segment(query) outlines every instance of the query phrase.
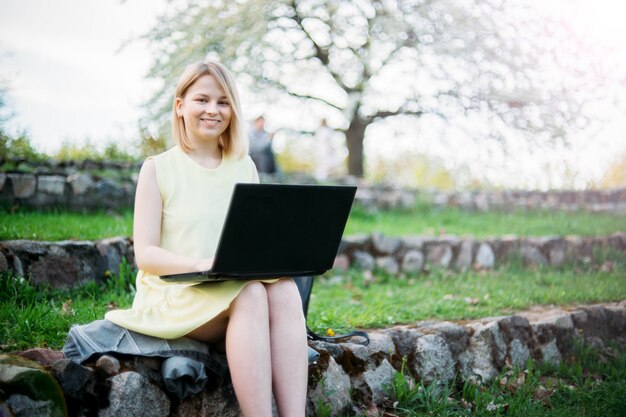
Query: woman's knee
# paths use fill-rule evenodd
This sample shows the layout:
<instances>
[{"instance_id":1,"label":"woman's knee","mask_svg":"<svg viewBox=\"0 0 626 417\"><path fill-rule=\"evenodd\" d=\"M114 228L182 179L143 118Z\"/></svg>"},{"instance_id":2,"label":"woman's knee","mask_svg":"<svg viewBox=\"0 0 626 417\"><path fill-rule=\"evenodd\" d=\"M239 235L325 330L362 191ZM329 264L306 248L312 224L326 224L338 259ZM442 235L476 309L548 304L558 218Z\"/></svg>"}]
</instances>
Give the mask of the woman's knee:
<instances>
[{"instance_id":1,"label":"woman's knee","mask_svg":"<svg viewBox=\"0 0 626 417\"><path fill-rule=\"evenodd\" d=\"M231 313L235 310L239 310L244 309L267 314L268 302L268 295L265 286L260 282L253 281L247 284L246 285L235 299L231 305Z\"/></svg>"},{"instance_id":2,"label":"woman's knee","mask_svg":"<svg viewBox=\"0 0 626 417\"><path fill-rule=\"evenodd\" d=\"M302 315L303 320L304 317L301 298L297 287L292 279L282 279L266 287L270 312L275 311L279 311L291 314Z\"/></svg>"}]
</instances>

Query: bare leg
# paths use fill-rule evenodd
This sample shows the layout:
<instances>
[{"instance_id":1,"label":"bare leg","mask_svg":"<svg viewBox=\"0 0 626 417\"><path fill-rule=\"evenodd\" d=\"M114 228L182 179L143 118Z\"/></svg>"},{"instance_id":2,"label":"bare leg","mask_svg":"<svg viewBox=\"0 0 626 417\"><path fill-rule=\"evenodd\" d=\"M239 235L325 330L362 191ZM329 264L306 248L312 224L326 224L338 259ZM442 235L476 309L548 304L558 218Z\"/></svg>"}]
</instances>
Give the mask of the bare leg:
<instances>
[{"instance_id":1,"label":"bare leg","mask_svg":"<svg viewBox=\"0 0 626 417\"><path fill-rule=\"evenodd\" d=\"M306 338L306 326L300 297L295 283L290 279L283 279L275 283L266 285L269 308L269 318L271 349L271 360L273 389L279 415L283 417L301 417L305 415L308 374L307 343Z\"/></svg>"},{"instance_id":2,"label":"bare leg","mask_svg":"<svg viewBox=\"0 0 626 417\"><path fill-rule=\"evenodd\" d=\"M237 297L231 304L230 310L230 317L226 333L226 345L227 357L234 389L243 415L248 416L271 416L272 383L268 301L268 296L264 285L258 281L247 284Z\"/></svg>"},{"instance_id":3,"label":"bare leg","mask_svg":"<svg viewBox=\"0 0 626 417\"><path fill-rule=\"evenodd\" d=\"M202 342L212 344L221 341L225 336L228 323L228 317L229 313L228 311L224 311L214 318L186 335L186 336Z\"/></svg>"}]
</instances>

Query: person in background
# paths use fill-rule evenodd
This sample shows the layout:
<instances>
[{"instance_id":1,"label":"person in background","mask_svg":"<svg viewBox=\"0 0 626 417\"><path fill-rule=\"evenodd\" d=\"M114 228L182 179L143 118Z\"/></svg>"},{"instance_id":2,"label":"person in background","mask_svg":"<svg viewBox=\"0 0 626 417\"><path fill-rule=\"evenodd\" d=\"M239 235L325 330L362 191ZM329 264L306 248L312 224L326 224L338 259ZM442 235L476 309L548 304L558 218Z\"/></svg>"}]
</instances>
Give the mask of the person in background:
<instances>
[{"instance_id":1,"label":"person in background","mask_svg":"<svg viewBox=\"0 0 626 417\"><path fill-rule=\"evenodd\" d=\"M169 339L185 336L207 343L224 344L234 390L244 416L272 416L272 394L274 394L279 416L305 416L308 370L306 329L301 300L295 283L290 278L252 281L229 281L213 283L168 283L160 279L160 275L210 270L231 196L236 182L258 182L258 173L248 153L237 89L230 72L219 63L207 61L189 65L178 81L172 113L173 135L176 145L168 151L147 159L142 166L137 185L134 218L134 250L139 271L136 280L136 292L131 309L108 312L105 317L119 326L151 336Z\"/></svg>"},{"instance_id":2,"label":"person in background","mask_svg":"<svg viewBox=\"0 0 626 417\"><path fill-rule=\"evenodd\" d=\"M340 154L334 145L333 140L335 132L327 124L326 119L322 119L319 127L315 133L314 138L315 142L316 156L314 174L315 178L319 181L323 181L328 179L336 168L338 161L338 156Z\"/></svg>"},{"instance_id":3,"label":"person in background","mask_svg":"<svg viewBox=\"0 0 626 417\"><path fill-rule=\"evenodd\" d=\"M255 119L253 127L249 130L249 139L250 147L249 152L251 157L257 168L258 172L271 174L275 174L277 171L277 167L274 153L271 145L272 135L265 130L265 118L261 115Z\"/></svg>"}]
</instances>

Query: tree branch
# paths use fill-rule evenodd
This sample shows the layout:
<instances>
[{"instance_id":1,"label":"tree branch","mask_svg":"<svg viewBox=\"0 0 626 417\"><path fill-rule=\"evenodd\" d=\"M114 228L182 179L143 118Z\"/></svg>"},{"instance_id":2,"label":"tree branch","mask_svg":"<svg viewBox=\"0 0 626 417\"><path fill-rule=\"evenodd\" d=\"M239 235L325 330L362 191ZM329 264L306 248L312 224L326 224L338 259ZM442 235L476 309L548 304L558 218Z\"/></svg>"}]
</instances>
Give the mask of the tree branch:
<instances>
[{"instance_id":1,"label":"tree branch","mask_svg":"<svg viewBox=\"0 0 626 417\"><path fill-rule=\"evenodd\" d=\"M338 110L343 112L345 109L323 98L305 94L296 93L291 91L285 86L276 81L269 79L264 77L260 80L286 93L291 96L304 99L309 99L319 101L325 104Z\"/></svg>"},{"instance_id":2,"label":"tree branch","mask_svg":"<svg viewBox=\"0 0 626 417\"><path fill-rule=\"evenodd\" d=\"M310 33L306 29L303 24L303 18L297 10L297 0L292 0L290 4L294 14L292 18L305 35L313 45L315 50L315 56L321 61L323 65L328 71L333 78L342 89L349 92L351 89L344 84L340 77L336 72L332 71L329 65L329 54L328 49L321 46L313 39Z\"/></svg>"}]
</instances>

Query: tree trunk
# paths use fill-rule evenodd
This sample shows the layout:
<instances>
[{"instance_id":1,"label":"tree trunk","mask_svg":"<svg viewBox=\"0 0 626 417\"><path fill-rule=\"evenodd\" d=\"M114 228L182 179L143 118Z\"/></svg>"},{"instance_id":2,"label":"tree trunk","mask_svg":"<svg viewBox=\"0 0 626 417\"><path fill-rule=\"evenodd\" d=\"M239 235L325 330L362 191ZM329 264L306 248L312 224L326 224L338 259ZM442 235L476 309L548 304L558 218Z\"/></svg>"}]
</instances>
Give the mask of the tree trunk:
<instances>
[{"instance_id":1,"label":"tree trunk","mask_svg":"<svg viewBox=\"0 0 626 417\"><path fill-rule=\"evenodd\" d=\"M348 174L358 177L363 177L364 173L364 163L363 147L364 135L367 125L365 121L357 116L352 120L346 133L346 139L348 151Z\"/></svg>"}]
</instances>

